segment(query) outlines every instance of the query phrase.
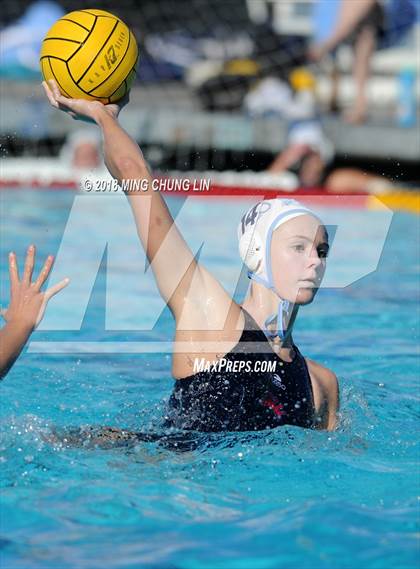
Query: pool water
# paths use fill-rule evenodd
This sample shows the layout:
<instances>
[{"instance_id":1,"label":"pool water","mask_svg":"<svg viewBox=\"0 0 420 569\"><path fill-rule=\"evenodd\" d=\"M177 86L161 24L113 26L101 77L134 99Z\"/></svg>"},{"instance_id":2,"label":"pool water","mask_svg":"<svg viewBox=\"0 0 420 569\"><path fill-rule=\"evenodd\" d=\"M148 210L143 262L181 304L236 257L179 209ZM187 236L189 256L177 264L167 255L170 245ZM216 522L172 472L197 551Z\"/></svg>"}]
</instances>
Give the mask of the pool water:
<instances>
[{"instance_id":1,"label":"pool water","mask_svg":"<svg viewBox=\"0 0 420 569\"><path fill-rule=\"evenodd\" d=\"M66 433L70 427L107 425L147 432L158 432L172 385L170 356L166 353L124 353L123 342L166 341L174 334L170 313L164 309L154 327L157 291L148 273L134 293L126 283L135 282L131 244L122 250L116 266L124 292L116 302L126 320L113 329L105 325L106 256L102 260L80 330L39 330L34 333L31 344L1 385L0 444L2 482L1 527L1 567L5 568L104 568L232 569L329 568L398 569L419 567L419 358L418 354L419 318L419 219L411 214L394 214L377 270L343 289L322 289L313 305L301 309L293 337L303 353L333 369L339 378L341 394L340 428L335 432L313 431L290 427L254 433L191 434L185 445L144 442L124 447L98 448L88 444L66 445L59 440L48 441L52 431ZM37 267L48 253L58 251L75 196L71 191L9 191L2 192L1 279L3 304L8 300L7 252L13 248L21 259L27 245L33 241L38 247ZM214 222L223 212L234 226L247 205L210 198L195 204L188 228L188 237L199 247L207 231L218 245L207 254L206 265L227 282L235 276L239 260L222 221L214 232ZM83 272L84 248L88 248L85 233L66 246L73 264L64 267L73 282L49 307L50 323L65 320L76 307L70 301ZM116 342L120 349L101 353L82 353L83 342ZM99 214L90 212L91 242L104 225ZM67 342L67 353L41 353L52 342ZM128 301L134 314L123 313ZM177 198L172 198L171 207L178 208Z\"/></svg>"}]
</instances>

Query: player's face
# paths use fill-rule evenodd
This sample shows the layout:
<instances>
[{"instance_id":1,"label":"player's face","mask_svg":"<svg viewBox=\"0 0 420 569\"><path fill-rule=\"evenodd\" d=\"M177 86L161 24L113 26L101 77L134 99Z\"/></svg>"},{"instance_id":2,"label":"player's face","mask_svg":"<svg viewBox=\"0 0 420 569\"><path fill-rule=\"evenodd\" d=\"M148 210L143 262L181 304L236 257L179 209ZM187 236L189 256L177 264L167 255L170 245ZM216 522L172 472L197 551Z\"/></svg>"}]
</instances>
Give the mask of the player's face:
<instances>
[{"instance_id":1,"label":"player's face","mask_svg":"<svg viewBox=\"0 0 420 569\"><path fill-rule=\"evenodd\" d=\"M271 246L271 258L273 278L276 289L281 298L297 304L304 305L312 302L322 280L326 266L326 258L328 251L328 236L325 229L316 218L310 215L303 215L288 221L274 231Z\"/></svg>"}]
</instances>

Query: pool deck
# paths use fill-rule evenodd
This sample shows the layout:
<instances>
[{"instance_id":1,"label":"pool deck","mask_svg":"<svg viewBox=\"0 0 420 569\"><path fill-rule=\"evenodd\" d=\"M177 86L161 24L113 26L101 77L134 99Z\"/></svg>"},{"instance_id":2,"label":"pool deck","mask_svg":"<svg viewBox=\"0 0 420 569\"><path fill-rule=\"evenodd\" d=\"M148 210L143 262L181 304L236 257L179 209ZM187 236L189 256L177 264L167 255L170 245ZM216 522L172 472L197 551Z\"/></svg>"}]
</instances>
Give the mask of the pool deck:
<instances>
[{"instance_id":1,"label":"pool deck","mask_svg":"<svg viewBox=\"0 0 420 569\"><path fill-rule=\"evenodd\" d=\"M196 150L215 149L222 151L265 151L275 153L283 148L286 140L287 124L284 119L273 117L252 119L239 112L205 112L200 109L198 101L191 92L179 83L137 86L131 91L130 104L121 114L121 122L131 135L141 143L168 146L180 146ZM324 120L325 131L335 146L336 154L347 157L398 160L418 163L420 155L420 127L402 128L392 122L381 109L374 120L363 125L348 125L335 116L326 116ZM1 135L21 136L32 139L62 136L83 126L80 122L74 121L46 105L40 83L16 83L0 81L0 110L2 122Z\"/></svg>"}]
</instances>

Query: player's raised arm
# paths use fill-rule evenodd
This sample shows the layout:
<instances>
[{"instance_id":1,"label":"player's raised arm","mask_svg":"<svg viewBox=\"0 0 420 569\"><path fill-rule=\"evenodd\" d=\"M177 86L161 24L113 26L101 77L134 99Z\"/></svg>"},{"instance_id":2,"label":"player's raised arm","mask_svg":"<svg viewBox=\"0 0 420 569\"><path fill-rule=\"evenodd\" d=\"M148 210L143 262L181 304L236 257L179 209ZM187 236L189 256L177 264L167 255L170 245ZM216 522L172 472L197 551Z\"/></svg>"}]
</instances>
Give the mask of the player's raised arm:
<instances>
[{"instance_id":1,"label":"player's raised arm","mask_svg":"<svg viewBox=\"0 0 420 569\"><path fill-rule=\"evenodd\" d=\"M161 294L176 317L181 315L187 295L203 297L203 292L209 288L215 289L214 294L224 294L219 284L205 271L197 265L193 254L180 233L160 192L152 190L151 183L152 179L148 166L138 145L121 126L117 119L120 108L118 105L104 105L97 101L90 101L79 99L69 99L61 95L55 82L50 81L48 86L44 83L44 88L51 104L55 107L68 113L75 119L93 121L100 127L103 135L105 162L112 176L119 181L134 179L140 179L149 185L147 191L140 191L136 193L127 193L134 216L138 233L152 267ZM200 295L195 295L194 290L200 291Z\"/></svg>"},{"instance_id":2,"label":"player's raised arm","mask_svg":"<svg viewBox=\"0 0 420 569\"><path fill-rule=\"evenodd\" d=\"M183 300L187 295L195 272L198 266L190 249L180 233L160 192L152 190L152 178L147 164L139 147L120 125L115 117L103 110L98 114L97 122L103 132L105 162L112 176L120 181L141 180L146 183L146 191L133 192L126 192L134 215L138 233L154 272L160 292L175 314L180 313L183 304Z\"/></svg>"}]
</instances>

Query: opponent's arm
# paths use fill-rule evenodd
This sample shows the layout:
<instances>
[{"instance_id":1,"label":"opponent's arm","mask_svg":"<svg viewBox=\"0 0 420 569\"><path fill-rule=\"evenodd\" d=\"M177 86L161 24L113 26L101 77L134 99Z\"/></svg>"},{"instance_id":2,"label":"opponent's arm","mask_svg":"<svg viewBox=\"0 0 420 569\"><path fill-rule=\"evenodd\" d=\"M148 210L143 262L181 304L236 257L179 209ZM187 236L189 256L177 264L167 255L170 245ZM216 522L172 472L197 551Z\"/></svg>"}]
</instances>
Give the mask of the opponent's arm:
<instances>
[{"instance_id":1,"label":"opponent's arm","mask_svg":"<svg viewBox=\"0 0 420 569\"><path fill-rule=\"evenodd\" d=\"M7 323L0 331L0 379L4 378L18 357L30 335L42 318L49 299L65 287L70 279L65 279L45 292L41 292L41 288L48 277L53 263L53 256L48 256L43 268L36 281L31 282L35 256L35 248L32 244L28 249L23 276L21 280L19 278L16 257L14 253L9 253L9 271L11 291L11 299L9 307L0 312Z\"/></svg>"},{"instance_id":2,"label":"opponent's arm","mask_svg":"<svg viewBox=\"0 0 420 569\"><path fill-rule=\"evenodd\" d=\"M0 379L4 378L18 357L22 350L32 331L32 328L31 328L19 323L7 323L0 331Z\"/></svg>"}]
</instances>

